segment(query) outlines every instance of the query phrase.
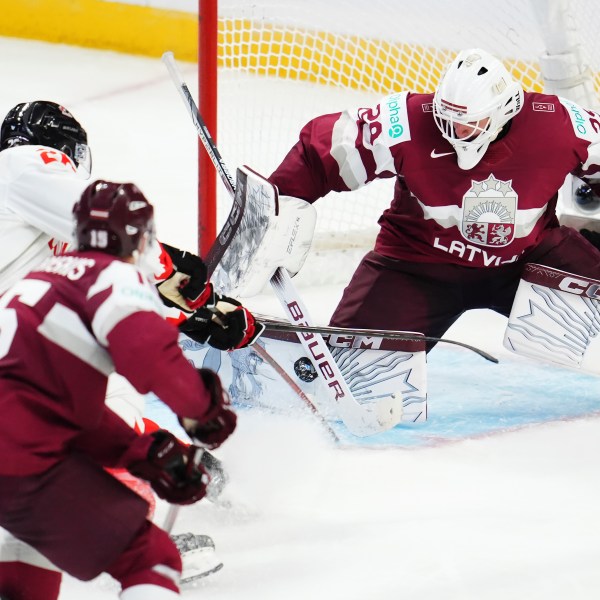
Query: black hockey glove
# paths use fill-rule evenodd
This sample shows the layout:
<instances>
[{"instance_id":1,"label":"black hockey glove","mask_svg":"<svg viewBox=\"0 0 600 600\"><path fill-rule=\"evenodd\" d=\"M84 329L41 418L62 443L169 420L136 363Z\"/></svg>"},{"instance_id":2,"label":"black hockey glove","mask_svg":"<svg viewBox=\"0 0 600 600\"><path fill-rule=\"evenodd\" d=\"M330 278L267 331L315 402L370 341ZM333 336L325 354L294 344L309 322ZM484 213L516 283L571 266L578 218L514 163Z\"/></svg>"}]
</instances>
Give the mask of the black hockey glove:
<instances>
[{"instance_id":1,"label":"black hockey glove","mask_svg":"<svg viewBox=\"0 0 600 600\"><path fill-rule=\"evenodd\" d=\"M158 430L150 434L154 439L149 449L145 460L135 462L128 466L128 470L135 476L149 482L158 496L170 503L179 504L192 504L205 497L210 478L200 462L204 450L194 445L187 446L166 430Z\"/></svg>"},{"instance_id":2,"label":"black hockey glove","mask_svg":"<svg viewBox=\"0 0 600 600\"><path fill-rule=\"evenodd\" d=\"M161 243L164 250L169 254L174 266L173 273L165 280L157 284L157 288L163 302L168 306L176 306L186 311L195 310L200 307L214 304L214 294L212 286L208 281L207 267L201 258L189 252L183 251L166 244Z\"/></svg>"},{"instance_id":3,"label":"black hockey glove","mask_svg":"<svg viewBox=\"0 0 600 600\"><path fill-rule=\"evenodd\" d=\"M231 350L243 348L253 344L265 329L264 325L257 322L251 312L234 299L223 296L216 295L216 305L212 308L201 308L185 321L179 325L180 330L192 339L200 343L207 343L218 350Z\"/></svg>"},{"instance_id":4,"label":"black hockey glove","mask_svg":"<svg viewBox=\"0 0 600 600\"><path fill-rule=\"evenodd\" d=\"M205 415L201 419L180 418L179 422L191 438L210 449L218 448L234 431L237 423L237 417L231 408L229 395L222 387L219 376L212 370L202 368L197 371L209 393L211 404Z\"/></svg>"}]
</instances>

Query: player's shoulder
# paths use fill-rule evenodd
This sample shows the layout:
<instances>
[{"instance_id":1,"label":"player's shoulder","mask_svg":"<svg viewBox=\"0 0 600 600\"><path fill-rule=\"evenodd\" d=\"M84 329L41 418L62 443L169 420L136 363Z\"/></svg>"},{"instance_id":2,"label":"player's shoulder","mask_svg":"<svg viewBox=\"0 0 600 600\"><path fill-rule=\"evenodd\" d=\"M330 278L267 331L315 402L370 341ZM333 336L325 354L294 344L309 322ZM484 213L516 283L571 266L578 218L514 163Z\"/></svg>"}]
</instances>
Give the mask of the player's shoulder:
<instances>
[{"instance_id":1,"label":"player's shoulder","mask_svg":"<svg viewBox=\"0 0 600 600\"><path fill-rule=\"evenodd\" d=\"M367 109L359 109L359 116L370 123L370 127L374 137L378 139L378 143L387 145L389 147L412 140L411 129L414 123L419 121L418 115L425 112L430 112L433 94L415 94L408 91L399 91L382 97L375 107Z\"/></svg>"},{"instance_id":2,"label":"player's shoulder","mask_svg":"<svg viewBox=\"0 0 600 600\"><path fill-rule=\"evenodd\" d=\"M64 153L56 149L47 146L35 145L23 145L6 149L0 152L0 168L11 170L14 174L18 174L23 171L30 171L34 170L42 172L55 173L63 173L69 175L76 175L77 168L73 161Z\"/></svg>"},{"instance_id":3,"label":"player's shoulder","mask_svg":"<svg viewBox=\"0 0 600 600\"><path fill-rule=\"evenodd\" d=\"M73 255L91 259L95 262L90 274L93 280L88 293L89 297L99 294L109 293L117 304L133 305L143 310L148 310L162 314L162 304L154 286L142 270L135 264L123 260L107 253L89 251L91 252L74 253Z\"/></svg>"},{"instance_id":4,"label":"player's shoulder","mask_svg":"<svg viewBox=\"0 0 600 600\"><path fill-rule=\"evenodd\" d=\"M576 133L580 134L584 133L585 123L591 117L598 116L595 112L568 99L557 95L529 92L524 93L524 103L522 113L530 117L534 117L538 120L550 123L571 123Z\"/></svg>"},{"instance_id":5,"label":"player's shoulder","mask_svg":"<svg viewBox=\"0 0 600 600\"><path fill-rule=\"evenodd\" d=\"M430 118L433 112L433 103L434 93L419 93L409 92L406 96L406 100L410 116L416 118L419 116L424 115Z\"/></svg>"}]
</instances>

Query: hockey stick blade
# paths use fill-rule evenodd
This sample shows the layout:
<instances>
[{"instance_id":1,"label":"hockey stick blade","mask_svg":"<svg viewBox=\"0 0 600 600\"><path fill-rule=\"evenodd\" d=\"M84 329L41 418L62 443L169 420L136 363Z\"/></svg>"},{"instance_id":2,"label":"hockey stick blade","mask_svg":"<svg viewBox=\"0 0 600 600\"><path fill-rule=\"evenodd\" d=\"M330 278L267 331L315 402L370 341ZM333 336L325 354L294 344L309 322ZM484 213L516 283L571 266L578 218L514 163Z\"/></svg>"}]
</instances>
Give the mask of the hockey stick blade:
<instances>
[{"instance_id":1,"label":"hockey stick blade","mask_svg":"<svg viewBox=\"0 0 600 600\"><path fill-rule=\"evenodd\" d=\"M285 332L291 332L296 333L300 332L313 333L328 336L334 335L339 336L381 337L391 339L411 341L440 342L459 346L474 352L490 362L499 363L497 358L482 350L469 344L444 338L424 336L417 333L413 334L408 332L383 330L359 329L325 326L312 326L298 325L287 322L264 318L255 314L267 330Z\"/></svg>"}]
</instances>

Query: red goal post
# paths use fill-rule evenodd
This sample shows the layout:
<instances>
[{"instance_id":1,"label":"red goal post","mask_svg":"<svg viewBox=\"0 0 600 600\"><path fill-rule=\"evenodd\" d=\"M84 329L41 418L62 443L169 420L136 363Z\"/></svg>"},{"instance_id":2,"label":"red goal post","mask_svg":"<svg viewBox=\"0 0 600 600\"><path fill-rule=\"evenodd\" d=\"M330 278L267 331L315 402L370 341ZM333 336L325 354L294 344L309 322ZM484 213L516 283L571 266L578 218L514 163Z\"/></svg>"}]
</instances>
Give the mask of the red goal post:
<instances>
[{"instance_id":1,"label":"red goal post","mask_svg":"<svg viewBox=\"0 0 600 600\"><path fill-rule=\"evenodd\" d=\"M417 3L407 0L372 0L366 4L361 0L252 0L199 0L199 108L231 172L244 163L268 177L297 138L301 126L313 116L354 106L365 106L390 93L404 90L433 91L443 70L461 48L481 47L499 56L526 90L555 92L591 107L597 106L598 74L600 70L600 19L595 0L480 0L476 2L439 0ZM318 217L314 249L368 247L377 229L376 220L391 200L393 180L386 180L348 194L332 194L316 203ZM205 254L230 207L228 195L214 174L214 170L202 147L199 151L200 252Z\"/></svg>"}]
</instances>

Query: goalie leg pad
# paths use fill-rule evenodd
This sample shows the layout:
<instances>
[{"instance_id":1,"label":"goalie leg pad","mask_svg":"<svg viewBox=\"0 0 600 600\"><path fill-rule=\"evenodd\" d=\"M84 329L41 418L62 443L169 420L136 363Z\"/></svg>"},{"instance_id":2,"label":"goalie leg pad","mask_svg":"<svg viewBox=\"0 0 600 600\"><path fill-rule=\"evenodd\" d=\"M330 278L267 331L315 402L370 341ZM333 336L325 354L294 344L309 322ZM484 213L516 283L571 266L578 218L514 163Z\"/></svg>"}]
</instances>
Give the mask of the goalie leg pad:
<instances>
[{"instance_id":1,"label":"goalie leg pad","mask_svg":"<svg viewBox=\"0 0 600 600\"><path fill-rule=\"evenodd\" d=\"M513 304L504 338L504 346L515 353L595 374L600 374L600 343L598 336L600 329L600 281L532 263L525 267Z\"/></svg>"}]
</instances>

